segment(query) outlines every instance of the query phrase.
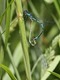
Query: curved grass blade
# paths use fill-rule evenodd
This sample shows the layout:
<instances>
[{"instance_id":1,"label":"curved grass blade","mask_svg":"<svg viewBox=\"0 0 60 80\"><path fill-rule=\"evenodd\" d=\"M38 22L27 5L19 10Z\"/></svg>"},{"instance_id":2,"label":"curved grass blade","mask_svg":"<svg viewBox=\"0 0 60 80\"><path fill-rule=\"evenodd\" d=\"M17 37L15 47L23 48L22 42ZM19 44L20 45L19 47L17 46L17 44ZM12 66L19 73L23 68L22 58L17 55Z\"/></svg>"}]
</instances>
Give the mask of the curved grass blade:
<instances>
[{"instance_id":1,"label":"curved grass blade","mask_svg":"<svg viewBox=\"0 0 60 80\"><path fill-rule=\"evenodd\" d=\"M9 69L8 67L2 64L0 64L0 67L7 72L11 79L13 80L17 80L10 70Z\"/></svg>"},{"instance_id":2,"label":"curved grass blade","mask_svg":"<svg viewBox=\"0 0 60 80\"><path fill-rule=\"evenodd\" d=\"M17 16L10 24L10 30L8 31L13 32L18 22ZM6 30L5 30L1 33L2 36L3 32L4 34Z\"/></svg>"},{"instance_id":3,"label":"curved grass blade","mask_svg":"<svg viewBox=\"0 0 60 80\"><path fill-rule=\"evenodd\" d=\"M59 78L60 80L60 74L57 74L59 73L49 71L51 74Z\"/></svg>"}]
</instances>

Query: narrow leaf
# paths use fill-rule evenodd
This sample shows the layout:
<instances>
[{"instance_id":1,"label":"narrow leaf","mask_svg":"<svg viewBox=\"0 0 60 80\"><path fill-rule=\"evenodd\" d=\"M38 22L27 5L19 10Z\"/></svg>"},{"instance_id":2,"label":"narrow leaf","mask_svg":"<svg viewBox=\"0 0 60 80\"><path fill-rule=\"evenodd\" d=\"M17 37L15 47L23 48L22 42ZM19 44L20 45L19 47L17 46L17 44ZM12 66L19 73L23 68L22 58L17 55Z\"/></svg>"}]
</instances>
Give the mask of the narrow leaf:
<instances>
[{"instance_id":1,"label":"narrow leaf","mask_svg":"<svg viewBox=\"0 0 60 80\"><path fill-rule=\"evenodd\" d=\"M1 24L4 16L7 10L13 2L15 0L11 0L11 3L10 1L9 5L5 10L0 17L0 24Z\"/></svg>"},{"instance_id":2,"label":"narrow leaf","mask_svg":"<svg viewBox=\"0 0 60 80\"><path fill-rule=\"evenodd\" d=\"M6 27L5 36L5 44L6 46L9 38L9 34L10 24L10 19L11 13L10 15L11 11L11 7L10 6L7 10L6 19L6 24L5 29ZM9 2L7 0L7 8L9 6Z\"/></svg>"},{"instance_id":3,"label":"narrow leaf","mask_svg":"<svg viewBox=\"0 0 60 80\"><path fill-rule=\"evenodd\" d=\"M9 68L2 64L0 64L0 67L6 71L12 80L17 80L10 70L9 69Z\"/></svg>"},{"instance_id":4,"label":"narrow leaf","mask_svg":"<svg viewBox=\"0 0 60 80\"><path fill-rule=\"evenodd\" d=\"M59 78L60 80L60 74L57 74L59 73L49 71L51 74Z\"/></svg>"}]
</instances>

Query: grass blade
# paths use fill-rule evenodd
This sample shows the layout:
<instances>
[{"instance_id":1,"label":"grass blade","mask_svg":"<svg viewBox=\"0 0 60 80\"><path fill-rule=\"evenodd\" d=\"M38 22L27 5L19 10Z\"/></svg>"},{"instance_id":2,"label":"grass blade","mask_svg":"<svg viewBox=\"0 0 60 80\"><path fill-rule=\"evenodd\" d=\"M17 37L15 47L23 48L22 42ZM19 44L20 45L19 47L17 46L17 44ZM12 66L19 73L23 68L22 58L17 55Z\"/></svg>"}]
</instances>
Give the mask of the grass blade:
<instances>
[{"instance_id":1,"label":"grass blade","mask_svg":"<svg viewBox=\"0 0 60 80\"><path fill-rule=\"evenodd\" d=\"M9 68L2 64L0 64L0 67L6 71L12 80L17 80L14 75L13 75L9 69Z\"/></svg>"}]
</instances>

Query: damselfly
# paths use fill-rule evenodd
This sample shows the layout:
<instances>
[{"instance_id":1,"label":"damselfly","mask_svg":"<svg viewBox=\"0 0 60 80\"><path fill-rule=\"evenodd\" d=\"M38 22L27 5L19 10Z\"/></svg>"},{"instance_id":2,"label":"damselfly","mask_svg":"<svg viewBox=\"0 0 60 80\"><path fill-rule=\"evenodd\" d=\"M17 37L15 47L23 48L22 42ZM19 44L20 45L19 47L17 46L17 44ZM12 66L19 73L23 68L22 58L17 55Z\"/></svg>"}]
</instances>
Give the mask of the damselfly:
<instances>
[{"instance_id":1,"label":"damselfly","mask_svg":"<svg viewBox=\"0 0 60 80\"><path fill-rule=\"evenodd\" d=\"M29 41L30 43L33 47L36 43L36 40L40 37L44 30L44 27L45 23L41 20L33 16L29 11L25 10L23 12L24 20L26 17L30 19L31 22L35 21L38 25L39 23L39 25L42 29L41 33L40 31L39 34L37 36L31 39L32 31L31 27L30 30ZM3 34L5 31L2 33ZM48 22L47 20L46 22Z\"/></svg>"},{"instance_id":2,"label":"damselfly","mask_svg":"<svg viewBox=\"0 0 60 80\"><path fill-rule=\"evenodd\" d=\"M43 31L39 32L39 34L35 37L31 39L32 29L30 27L30 31L29 40L30 43L33 47L36 43L36 41L41 35L43 33L44 25L42 21L43 20L40 20L34 17L29 11L25 10L23 13L24 17L26 18L26 17L30 19L32 21L34 21L39 24L40 27L41 25L42 30Z\"/></svg>"}]
</instances>

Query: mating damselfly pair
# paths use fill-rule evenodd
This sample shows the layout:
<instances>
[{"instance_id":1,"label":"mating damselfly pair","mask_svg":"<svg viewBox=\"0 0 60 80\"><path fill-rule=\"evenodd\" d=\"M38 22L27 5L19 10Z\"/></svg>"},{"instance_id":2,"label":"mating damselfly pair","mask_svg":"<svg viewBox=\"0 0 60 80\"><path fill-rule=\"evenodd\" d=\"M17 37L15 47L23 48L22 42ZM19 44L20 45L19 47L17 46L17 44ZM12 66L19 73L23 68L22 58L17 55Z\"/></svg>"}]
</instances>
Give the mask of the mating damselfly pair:
<instances>
[{"instance_id":1,"label":"mating damselfly pair","mask_svg":"<svg viewBox=\"0 0 60 80\"><path fill-rule=\"evenodd\" d=\"M29 11L25 10L23 11L24 19L26 19L27 18L27 21L29 19L30 20L30 23L34 23L34 25L33 26L30 24L30 35L29 35L29 42L33 46L36 44L36 42L40 37L41 36L44 30L45 25L46 26L47 23L49 24L49 23L54 23L49 21L45 21L43 22L43 20L38 19L38 18L34 17L33 14L31 14ZM35 29L34 29L34 32L32 27L34 26ZM37 31L37 32L36 32ZM36 33L37 33L37 34ZM36 35L35 35L36 34Z\"/></svg>"},{"instance_id":2,"label":"mating damselfly pair","mask_svg":"<svg viewBox=\"0 0 60 80\"><path fill-rule=\"evenodd\" d=\"M23 12L24 19L25 21L27 17L27 21L29 19L32 24L33 21L34 25L35 26L37 27L34 27L36 31L38 25L38 29L37 31L39 32L35 32L38 34L34 36L33 34L33 30L31 29L33 29L30 23L30 31L29 38L29 42L33 47L36 43L36 40L39 39L39 38L43 32L44 30L45 23L49 22L48 21L44 22L41 20L33 16L29 11L25 10ZM41 30L38 30L40 29L41 27ZM4 30L3 34L5 32ZM34 34L35 34L35 33L34 32Z\"/></svg>"}]
</instances>

